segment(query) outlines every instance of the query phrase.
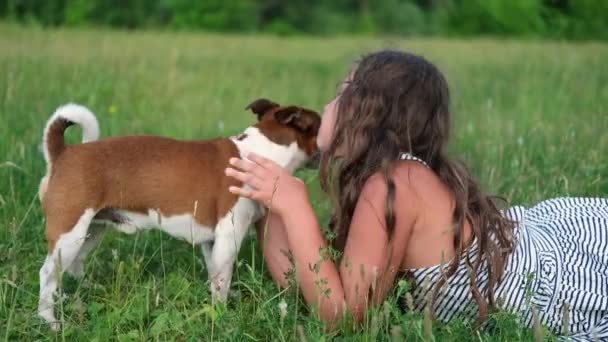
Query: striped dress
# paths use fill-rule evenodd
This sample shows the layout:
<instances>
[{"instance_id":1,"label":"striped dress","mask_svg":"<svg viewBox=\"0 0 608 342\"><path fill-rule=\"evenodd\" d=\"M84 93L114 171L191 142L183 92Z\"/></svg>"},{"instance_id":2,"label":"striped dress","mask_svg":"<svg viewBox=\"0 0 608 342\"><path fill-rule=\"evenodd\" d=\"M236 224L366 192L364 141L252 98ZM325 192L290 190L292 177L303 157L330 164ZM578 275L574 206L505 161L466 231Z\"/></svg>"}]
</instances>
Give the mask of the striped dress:
<instances>
[{"instance_id":1,"label":"striped dress","mask_svg":"<svg viewBox=\"0 0 608 342\"><path fill-rule=\"evenodd\" d=\"M518 223L514 233L514 249L508 258L503 278L496 288L495 295L502 308L518 315L525 326L533 327L533 311L538 312L538 320L555 334L565 336L575 341L608 341L608 198L560 198L543 201L530 208L517 206L504 211L507 217ZM470 292L469 277L465 261L461 260L458 269L442 288L433 307L435 315L439 320L446 322L454 318L465 319L474 319L477 313L474 300ZM431 290L447 269L446 264L427 268L409 270L416 285L412 294L415 310L422 310L427 305ZM486 295L488 288L488 276L482 263L477 281L481 294ZM468 251L473 262L478 255L478 249L474 240ZM423 161L404 153L400 159Z\"/></svg>"}]
</instances>

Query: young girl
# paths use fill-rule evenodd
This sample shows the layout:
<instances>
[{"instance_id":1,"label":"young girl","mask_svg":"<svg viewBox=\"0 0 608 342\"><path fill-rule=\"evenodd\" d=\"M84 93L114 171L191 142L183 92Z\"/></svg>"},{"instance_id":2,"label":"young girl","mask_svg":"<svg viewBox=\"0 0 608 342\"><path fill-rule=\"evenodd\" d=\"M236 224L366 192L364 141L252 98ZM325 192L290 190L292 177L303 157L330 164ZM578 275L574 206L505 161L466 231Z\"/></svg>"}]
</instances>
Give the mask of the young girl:
<instances>
[{"instance_id":1,"label":"young girl","mask_svg":"<svg viewBox=\"0 0 608 342\"><path fill-rule=\"evenodd\" d=\"M415 286L412 294L417 310L430 304L436 317L445 322L454 318L477 317L483 321L492 310L500 307L520 314L525 325L531 326L534 314L556 334L571 333L574 339L608 338L608 199L565 198L545 201L532 208L514 207L503 213L496 206L491 198L482 192L467 169L446 156L446 147L450 131L449 93L446 80L438 69L422 57L398 51L382 51L365 56L344 81L336 98L326 105L317 143L323 154L321 165L321 183L335 200L332 223L335 234L334 246L343 253L338 265L327 256L328 244L312 209L304 183L270 161L256 155L248 156L249 161L234 158L225 173L245 183L242 187L230 187L231 192L260 201L269 208L268 227L259 234L268 268L277 284L287 286L286 274L293 266L286 254L290 254L295 263L296 278L308 304L318 307L321 316L331 327L348 311L360 321L368 307L382 302L399 278L409 275Z\"/></svg>"}]
</instances>

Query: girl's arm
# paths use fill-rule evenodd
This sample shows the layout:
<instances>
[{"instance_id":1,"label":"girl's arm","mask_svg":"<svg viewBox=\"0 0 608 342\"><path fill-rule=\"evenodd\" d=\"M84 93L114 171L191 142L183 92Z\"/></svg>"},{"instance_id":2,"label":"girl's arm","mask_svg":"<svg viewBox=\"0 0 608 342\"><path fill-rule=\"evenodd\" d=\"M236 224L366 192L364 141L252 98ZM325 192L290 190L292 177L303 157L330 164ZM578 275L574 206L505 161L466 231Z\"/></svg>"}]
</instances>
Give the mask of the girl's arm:
<instances>
[{"instance_id":1,"label":"girl's arm","mask_svg":"<svg viewBox=\"0 0 608 342\"><path fill-rule=\"evenodd\" d=\"M349 310L359 322L370 303L380 303L393 284L396 272L405 252L413 219L407 219L407 214L400 215L403 222L396 223L400 227L407 227L395 233L389 244L384 221L384 205L386 197L386 185L380 177L373 177L366 183L355 210L341 265L336 265L326 254L328 245L324 238L317 219L312 209L304 183L270 161L252 154L249 158L255 163L249 163L239 159L230 162L244 172L228 169L226 173L242 181L253 190L232 187L230 191L262 202L283 221L285 236L272 231L282 227L277 223L268 225L274 229L267 233L284 247L285 239L296 264L296 274L299 285L309 306L318 307L321 318L332 325ZM275 261L281 259L276 248L264 247L264 254L273 265L268 264L275 279L284 264ZM271 243L266 239L266 247Z\"/></svg>"},{"instance_id":2,"label":"girl's arm","mask_svg":"<svg viewBox=\"0 0 608 342\"><path fill-rule=\"evenodd\" d=\"M407 231L400 229L389 242L385 221L384 205L387 191L384 181L378 176L374 176L365 184L354 212L343 256L339 265L330 260L325 252L328 246L309 201L294 196L292 207L299 209L282 211L280 215L284 223L289 246L297 265L297 277L304 296L309 306L317 306L322 319L331 325L341 319L346 312L350 312L357 321L361 321L369 305L381 303L394 284L395 276L403 258L409 237L409 230L414 220L404 226L400 221L401 227L408 227Z\"/></svg>"}]
</instances>

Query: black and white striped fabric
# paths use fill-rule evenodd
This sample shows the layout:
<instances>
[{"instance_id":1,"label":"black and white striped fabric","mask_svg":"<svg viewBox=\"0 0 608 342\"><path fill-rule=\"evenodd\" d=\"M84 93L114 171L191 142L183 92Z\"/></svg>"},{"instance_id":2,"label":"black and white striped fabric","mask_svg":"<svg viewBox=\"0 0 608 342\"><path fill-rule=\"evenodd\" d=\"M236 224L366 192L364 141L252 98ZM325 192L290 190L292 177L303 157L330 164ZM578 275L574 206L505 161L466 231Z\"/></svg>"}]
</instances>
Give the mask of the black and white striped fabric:
<instances>
[{"instance_id":1,"label":"black and white striped fabric","mask_svg":"<svg viewBox=\"0 0 608 342\"><path fill-rule=\"evenodd\" d=\"M538 319L555 334L566 336L573 341L608 341L608 198L558 198L541 202L530 208L519 206L508 209L504 215L518 223L514 233L515 247L508 259L504 275L495 292L501 307L519 315L522 324L532 328L534 311L538 312ZM477 312L470 290L470 281L464 256L455 274L447 280L447 285L442 287L433 306L436 317L445 322L454 318L475 319ZM447 269L447 264L421 269L410 270L417 285L412 294L416 310L423 310L429 301L431 290ZM488 275L483 264L477 278L478 286L483 296L488 292ZM472 263L478 256L478 248L474 240L468 250ZM399 159L418 160L404 153Z\"/></svg>"}]
</instances>

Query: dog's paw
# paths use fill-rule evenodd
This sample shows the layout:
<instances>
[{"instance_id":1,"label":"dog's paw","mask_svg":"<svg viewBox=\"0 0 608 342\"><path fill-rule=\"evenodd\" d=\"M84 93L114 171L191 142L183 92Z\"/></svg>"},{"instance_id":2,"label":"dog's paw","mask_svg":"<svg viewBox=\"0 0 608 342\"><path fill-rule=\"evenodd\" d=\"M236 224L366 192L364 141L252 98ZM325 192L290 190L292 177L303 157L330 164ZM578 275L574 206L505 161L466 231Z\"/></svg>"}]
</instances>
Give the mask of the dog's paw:
<instances>
[{"instance_id":1,"label":"dog's paw","mask_svg":"<svg viewBox=\"0 0 608 342\"><path fill-rule=\"evenodd\" d=\"M54 314L52 309L46 308L42 308L44 309L39 308L38 315L41 318L48 324L50 329L55 332L60 330L61 328L61 322L57 320Z\"/></svg>"},{"instance_id":2,"label":"dog's paw","mask_svg":"<svg viewBox=\"0 0 608 342\"><path fill-rule=\"evenodd\" d=\"M213 304L226 303L228 296L228 291L220 286L216 284L211 284L211 296Z\"/></svg>"},{"instance_id":3,"label":"dog's paw","mask_svg":"<svg viewBox=\"0 0 608 342\"><path fill-rule=\"evenodd\" d=\"M55 332L59 332L61 329L61 323L59 322L51 322L49 325L50 329Z\"/></svg>"}]
</instances>

